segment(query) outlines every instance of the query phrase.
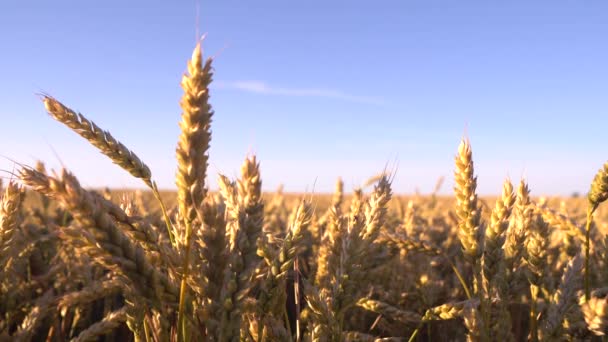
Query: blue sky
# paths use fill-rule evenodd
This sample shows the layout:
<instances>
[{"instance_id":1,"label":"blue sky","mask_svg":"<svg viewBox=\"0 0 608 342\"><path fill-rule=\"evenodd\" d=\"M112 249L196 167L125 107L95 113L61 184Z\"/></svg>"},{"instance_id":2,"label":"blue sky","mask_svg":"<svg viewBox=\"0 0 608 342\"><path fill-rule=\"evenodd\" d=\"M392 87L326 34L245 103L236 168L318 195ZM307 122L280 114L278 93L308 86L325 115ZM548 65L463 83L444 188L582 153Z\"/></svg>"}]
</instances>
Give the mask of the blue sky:
<instances>
[{"instance_id":1,"label":"blue sky","mask_svg":"<svg viewBox=\"0 0 608 342\"><path fill-rule=\"evenodd\" d=\"M214 189L218 171L235 177L246 153L255 153L260 160L265 190L272 190L283 182L287 191L331 191L336 178L341 175L349 189L385 168L398 168L393 187L398 193L429 192L439 176L445 176L444 193L451 193L454 154L465 131L471 140L481 194L497 193L505 176L516 180L525 175L535 195L567 195L574 191L585 193L596 171L608 157L606 130L608 126L608 3L603 1L255 1L6 1L0 2L0 155L28 164L40 158L55 169L64 164L77 174L85 186L141 187L141 183L97 153L93 147L48 116L35 93L49 93L109 131L146 161L161 187L174 188L175 160L174 153L179 130L181 88L179 83L199 34L205 33L204 54L215 57L215 75L211 95L215 111L210 166L210 183ZM13 170L13 163L0 158L0 169Z\"/></svg>"}]
</instances>

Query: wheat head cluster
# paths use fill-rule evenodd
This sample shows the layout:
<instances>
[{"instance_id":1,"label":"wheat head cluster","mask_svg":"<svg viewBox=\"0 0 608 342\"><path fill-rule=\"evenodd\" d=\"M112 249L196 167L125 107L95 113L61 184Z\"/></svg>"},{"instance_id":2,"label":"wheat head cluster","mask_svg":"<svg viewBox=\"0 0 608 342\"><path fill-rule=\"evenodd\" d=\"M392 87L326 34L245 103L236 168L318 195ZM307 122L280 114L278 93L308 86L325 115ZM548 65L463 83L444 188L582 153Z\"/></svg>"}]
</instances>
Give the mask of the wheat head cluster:
<instances>
[{"instance_id":1,"label":"wheat head cluster","mask_svg":"<svg viewBox=\"0 0 608 342\"><path fill-rule=\"evenodd\" d=\"M260 165L255 156L246 156L237 179L219 176L219 191L211 192L206 182L213 114L208 95L213 72L211 59L203 59L200 43L195 49L182 80L181 131L177 145L177 193L171 201L159 191L150 168L136 154L96 124L50 96L41 96L48 114L71 129L148 187L148 192L121 194L85 189L68 169L48 173L41 161L35 167L21 166L1 188L0 216L0 341L465 341L605 341L608 322L608 216L600 204L608 198L608 162L593 179L586 199L535 198L524 179L514 186L508 178L497 198L479 198L471 144L465 138L456 150L454 197L427 196L393 197L392 175L383 173L373 179L374 189L356 188L347 196L339 179L334 194L323 201L308 195L263 194Z\"/></svg>"}]
</instances>

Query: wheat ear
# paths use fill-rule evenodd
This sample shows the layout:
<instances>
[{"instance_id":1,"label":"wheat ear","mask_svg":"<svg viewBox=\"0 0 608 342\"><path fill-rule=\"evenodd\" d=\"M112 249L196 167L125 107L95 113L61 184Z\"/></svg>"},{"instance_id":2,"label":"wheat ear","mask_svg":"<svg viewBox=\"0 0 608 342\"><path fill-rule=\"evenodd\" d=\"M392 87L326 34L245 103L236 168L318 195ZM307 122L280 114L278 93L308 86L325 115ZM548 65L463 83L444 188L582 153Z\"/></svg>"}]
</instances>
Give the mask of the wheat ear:
<instances>
[{"instance_id":1,"label":"wheat ear","mask_svg":"<svg viewBox=\"0 0 608 342\"><path fill-rule=\"evenodd\" d=\"M17 229L18 219L18 211L21 201L22 190L17 184L11 181L6 186L4 195L1 200L0 205L0 255L3 261L2 264L4 264L4 256L13 254L7 251L11 248L13 238Z\"/></svg>"},{"instance_id":2,"label":"wheat ear","mask_svg":"<svg viewBox=\"0 0 608 342\"><path fill-rule=\"evenodd\" d=\"M108 131L104 131L93 122L88 120L85 116L70 109L54 98L44 95L43 100L46 110L53 118L69 127L75 132L87 140L115 163L127 171L135 177L143 180L148 186L152 187L151 178L151 172L149 168L136 154L131 151L124 145L113 137Z\"/></svg>"},{"instance_id":3,"label":"wheat ear","mask_svg":"<svg viewBox=\"0 0 608 342\"><path fill-rule=\"evenodd\" d=\"M102 320L91 325L81 332L76 338L71 341L76 342L89 342L98 341L100 337L107 334L111 332L117 328L122 324L127 321L127 311L126 307L124 307L115 311L108 313Z\"/></svg>"},{"instance_id":4,"label":"wheat ear","mask_svg":"<svg viewBox=\"0 0 608 342\"><path fill-rule=\"evenodd\" d=\"M181 102L182 113L180 125L181 130L176 151L178 166L176 180L178 191L178 200L181 217L190 221L195 220L206 194L205 182L208 162L208 151L211 139L211 119L213 115L213 111L209 102L209 86L212 80L212 58L207 59L203 66L201 46L199 42L195 48L188 64L188 73L183 76L181 84L184 92Z\"/></svg>"},{"instance_id":5,"label":"wheat ear","mask_svg":"<svg viewBox=\"0 0 608 342\"><path fill-rule=\"evenodd\" d=\"M107 131L103 130L83 115L75 112L54 98L49 96L43 96L43 100L46 110L53 118L67 126L100 150L105 155L109 157L113 162L121 167L135 177L140 179L151 189L161 208L172 243L174 243L171 226L164 203L161 198L156 184L152 179L152 175L149 168L137 155L116 139Z\"/></svg>"},{"instance_id":6,"label":"wheat ear","mask_svg":"<svg viewBox=\"0 0 608 342\"><path fill-rule=\"evenodd\" d=\"M589 300L585 301L581 305L581 309L583 313L586 324L587 322L588 329L592 331L596 336L604 336L608 330L608 297L599 298L597 297L591 297Z\"/></svg>"},{"instance_id":7,"label":"wheat ear","mask_svg":"<svg viewBox=\"0 0 608 342\"><path fill-rule=\"evenodd\" d=\"M532 225L526 244L526 251L524 255L528 268L528 280L530 284L531 301L530 310L530 335L532 341L538 341L538 308L537 303L539 294L544 287L547 270L547 259L546 261L549 230L547 223L543 220L541 215L536 215L535 220Z\"/></svg>"},{"instance_id":8,"label":"wheat ear","mask_svg":"<svg viewBox=\"0 0 608 342\"><path fill-rule=\"evenodd\" d=\"M481 265L480 258L482 254L482 247L480 243L481 217L481 213L476 192L477 180L474 174L474 167L471 147L468 140L463 140L459 146L457 155L455 159L456 169L454 173L455 179L456 210L459 220L458 231L458 236L462 246L463 253L467 261L472 265L474 274L474 292L476 295L479 291L479 276L481 272Z\"/></svg>"},{"instance_id":9,"label":"wheat ear","mask_svg":"<svg viewBox=\"0 0 608 342\"><path fill-rule=\"evenodd\" d=\"M362 298L357 302L357 306L365 309L399 321L405 323L412 324L417 324L421 322L422 317L418 314L414 312L406 311L381 301L368 298Z\"/></svg>"},{"instance_id":10,"label":"wheat ear","mask_svg":"<svg viewBox=\"0 0 608 342\"><path fill-rule=\"evenodd\" d=\"M241 177L236 184L231 182L223 175L220 179L220 191L226 202L226 208L228 219L228 229L227 233L229 249L228 266L225 273L224 284L222 291L222 301L224 305L224 313L221 321L220 340L229 340L238 337L241 324L242 305L252 286L251 277L257 264L261 260L257 254L257 241L260 236L264 222L263 217L264 204L261 195L261 181L258 164L254 156L246 158L241 170Z\"/></svg>"},{"instance_id":11,"label":"wheat ear","mask_svg":"<svg viewBox=\"0 0 608 342\"><path fill-rule=\"evenodd\" d=\"M303 237L303 232L310 223L312 214L309 202L302 201L295 210L289 231L287 233L279 250L275 253L264 247L258 247L258 254L262 254L268 266L268 273L265 279L262 283L258 302L259 304L260 315L263 321L269 316L272 316L280 322L286 313L285 308L285 304L287 296L286 289L286 281L288 272L292 270L295 261L297 257L297 252ZM259 329L258 335L264 340L264 332L261 330L264 325L259 325ZM266 330L272 328L265 325Z\"/></svg>"},{"instance_id":12,"label":"wheat ear","mask_svg":"<svg viewBox=\"0 0 608 342\"><path fill-rule=\"evenodd\" d=\"M531 226L533 210L530 201L530 191L526 183L522 180L517 188L515 204L513 210L513 218L512 223L507 231L507 235L504 247L505 261L507 273L507 282L508 286L514 285L515 278L519 275L517 271L519 265L525 249L525 243L528 232Z\"/></svg>"},{"instance_id":13,"label":"wheat ear","mask_svg":"<svg viewBox=\"0 0 608 342\"><path fill-rule=\"evenodd\" d=\"M542 339L548 339L550 340L557 339L565 333L563 323L566 316L571 309L577 305L576 292L580 289L581 277L581 271L583 267L583 261L582 256L578 255L569 262L562 276L560 284L556 292L551 298L547 316L542 327Z\"/></svg>"},{"instance_id":14,"label":"wheat ear","mask_svg":"<svg viewBox=\"0 0 608 342\"><path fill-rule=\"evenodd\" d=\"M585 299L590 300L590 291L591 286L590 281L590 234L593 218L593 214L600 204L608 199L608 162L606 162L601 170L600 169L594 178L591 184L590 190L588 194L588 205L585 234L585 260L584 281Z\"/></svg>"},{"instance_id":15,"label":"wheat ear","mask_svg":"<svg viewBox=\"0 0 608 342\"><path fill-rule=\"evenodd\" d=\"M509 219L515 201L515 197L513 191L513 187L509 179L503 183L502 195L497 201L491 215L490 223L485 232L483 259L483 279L484 289L486 293L491 299L497 276L503 277L502 281L504 281L504 271L504 253L503 248L509 223Z\"/></svg>"}]
</instances>

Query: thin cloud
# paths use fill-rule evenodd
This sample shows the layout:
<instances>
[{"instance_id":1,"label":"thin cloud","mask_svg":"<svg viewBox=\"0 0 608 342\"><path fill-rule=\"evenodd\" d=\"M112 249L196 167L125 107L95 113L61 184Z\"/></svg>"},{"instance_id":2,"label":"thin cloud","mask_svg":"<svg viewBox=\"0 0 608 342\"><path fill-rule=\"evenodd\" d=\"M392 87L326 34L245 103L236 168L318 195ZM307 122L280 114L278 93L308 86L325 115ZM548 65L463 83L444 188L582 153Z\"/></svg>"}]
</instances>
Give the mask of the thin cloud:
<instances>
[{"instance_id":1,"label":"thin cloud","mask_svg":"<svg viewBox=\"0 0 608 342\"><path fill-rule=\"evenodd\" d=\"M334 99L351 102L380 105L384 104L384 100L374 97L352 95L338 90L319 88L288 88L271 86L264 82L260 81L235 81L233 82L220 82L216 83L219 89L234 89L258 94L303 97L318 97Z\"/></svg>"}]
</instances>

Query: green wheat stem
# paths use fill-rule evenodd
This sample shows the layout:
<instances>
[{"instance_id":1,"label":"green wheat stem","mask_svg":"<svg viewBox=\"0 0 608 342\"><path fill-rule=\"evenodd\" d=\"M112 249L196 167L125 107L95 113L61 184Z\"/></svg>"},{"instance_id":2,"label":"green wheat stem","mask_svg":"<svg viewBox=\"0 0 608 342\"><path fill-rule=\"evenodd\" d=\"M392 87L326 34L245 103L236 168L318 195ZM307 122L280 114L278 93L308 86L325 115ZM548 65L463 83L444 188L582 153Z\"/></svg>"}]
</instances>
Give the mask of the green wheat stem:
<instances>
[{"instance_id":1,"label":"green wheat stem","mask_svg":"<svg viewBox=\"0 0 608 342\"><path fill-rule=\"evenodd\" d=\"M160 195L156 182L152 181L151 183L145 182L152 190L154 196L158 202L161 209L166 226L167 231L172 245L176 248L176 241L173 233L171 227L171 222L168 215L166 207Z\"/></svg>"},{"instance_id":2,"label":"green wheat stem","mask_svg":"<svg viewBox=\"0 0 608 342\"><path fill-rule=\"evenodd\" d=\"M446 256L445 257L446 259L455 273L464 290L467 297L467 299L471 299L472 297L469 289L463 277L453 262Z\"/></svg>"},{"instance_id":3,"label":"green wheat stem","mask_svg":"<svg viewBox=\"0 0 608 342\"><path fill-rule=\"evenodd\" d=\"M183 268L183 273L180 286L180 295L178 311L178 341L186 341L185 337L187 336L187 329L185 321L185 300L187 293L187 279L189 275L189 269L191 246L191 233L192 227L190 221L186 220L186 225L185 242L186 240L185 252Z\"/></svg>"},{"instance_id":4,"label":"green wheat stem","mask_svg":"<svg viewBox=\"0 0 608 342\"><path fill-rule=\"evenodd\" d=\"M584 281L585 299L587 302L590 298L590 235L591 225L593 218L594 208L589 208L587 212L586 226L585 231L585 252Z\"/></svg>"},{"instance_id":5,"label":"green wheat stem","mask_svg":"<svg viewBox=\"0 0 608 342\"><path fill-rule=\"evenodd\" d=\"M531 291L530 315L530 340L533 342L538 342L538 325L537 314L538 308L537 310L538 288L536 285L531 285L530 289Z\"/></svg>"},{"instance_id":6,"label":"green wheat stem","mask_svg":"<svg viewBox=\"0 0 608 342\"><path fill-rule=\"evenodd\" d=\"M419 331L422 326L424 322L420 322L417 327L413 332L408 340L408 342L413 342L417 335L418 335Z\"/></svg>"}]
</instances>

